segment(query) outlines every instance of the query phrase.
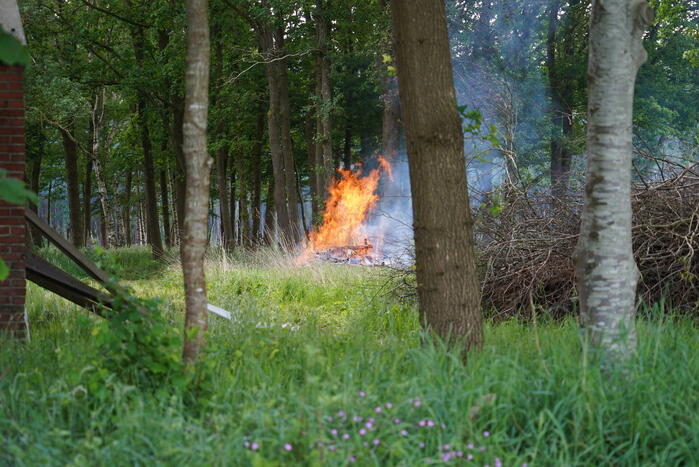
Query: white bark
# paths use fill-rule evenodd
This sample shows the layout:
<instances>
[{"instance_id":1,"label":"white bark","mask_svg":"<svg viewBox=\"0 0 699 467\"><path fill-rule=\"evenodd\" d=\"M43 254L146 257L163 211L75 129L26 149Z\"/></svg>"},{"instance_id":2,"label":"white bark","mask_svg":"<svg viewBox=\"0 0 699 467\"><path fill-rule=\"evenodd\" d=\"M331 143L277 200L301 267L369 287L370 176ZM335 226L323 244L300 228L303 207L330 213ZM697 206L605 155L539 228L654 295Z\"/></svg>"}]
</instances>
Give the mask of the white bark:
<instances>
[{"instance_id":1,"label":"white bark","mask_svg":"<svg viewBox=\"0 0 699 467\"><path fill-rule=\"evenodd\" d=\"M204 257L207 241L209 193L212 160L207 151L208 93L210 53L208 17L208 0L186 0L187 22L187 46L185 88L185 104L183 128L183 151L185 159L186 181L184 230L181 245L182 266L184 277L186 310L185 325L185 343L183 357L186 364L192 364L197 358L205 343L204 336L207 329L207 301L204 268Z\"/></svg>"},{"instance_id":2,"label":"white bark","mask_svg":"<svg viewBox=\"0 0 699 467\"><path fill-rule=\"evenodd\" d=\"M16 0L0 0L0 27L18 39L21 43L26 45L26 40L20 15L18 5Z\"/></svg>"},{"instance_id":3,"label":"white bark","mask_svg":"<svg viewBox=\"0 0 699 467\"><path fill-rule=\"evenodd\" d=\"M644 26L653 20L653 12L644 0L594 0L592 6L588 76L588 167L585 202L576 257L581 320L591 339L592 345L601 349L606 362L624 361L636 349L635 312L636 289L639 275L632 249L631 169L632 147L632 117L634 88L637 71L647 58L642 45Z\"/></svg>"}]
</instances>

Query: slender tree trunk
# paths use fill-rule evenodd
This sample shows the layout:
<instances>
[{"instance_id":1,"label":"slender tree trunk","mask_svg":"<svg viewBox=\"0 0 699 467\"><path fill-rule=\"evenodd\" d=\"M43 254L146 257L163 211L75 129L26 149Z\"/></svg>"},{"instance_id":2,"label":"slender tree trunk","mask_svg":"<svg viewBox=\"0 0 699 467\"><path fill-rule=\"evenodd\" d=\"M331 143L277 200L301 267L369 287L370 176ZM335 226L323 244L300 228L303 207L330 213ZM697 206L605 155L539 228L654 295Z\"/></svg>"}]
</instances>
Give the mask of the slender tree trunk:
<instances>
[{"instance_id":1,"label":"slender tree trunk","mask_svg":"<svg viewBox=\"0 0 699 467\"><path fill-rule=\"evenodd\" d=\"M402 112L407 138L413 209L416 253L416 270L420 311L423 322L441 337L455 341L465 339L466 348L480 345L482 341L479 281L476 274L472 227L468 197L463 135L460 119L457 114L444 2L429 0L392 0L391 5L396 45L399 86Z\"/></svg>"},{"instance_id":2,"label":"slender tree trunk","mask_svg":"<svg viewBox=\"0 0 699 467\"><path fill-rule=\"evenodd\" d=\"M638 70L648 57L642 45L642 37L645 26L654 20L654 12L645 1L631 0L593 0L591 13L588 73L588 124L587 143L588 157L587 180L579 241L576 253L578 288L582 324L590 336L592 345L602 349L605 365L627 360L636 349L635 309L636 289L639 275L632 249L631 173L632 167L632 123L635 80Z\"/></svg>"},{"instance_id":3,"label":"slender tree trunk","mask_svg":"<svg viewBox=\"0 0 699 467\"><path fill-rule=\"evenodd\" d=\"M168 248L172 247L171 227L170 218L170 207L168 191L168 185L167 166L160 170L160 179L161 201L165 246Z\"/></svg>"},{"instance_id":4,"label":"slender tree trunk","mask_svg":"<svg viewBox=\"0 0 699 467\"><path fill-rule=\"evenodd\" d=\"M184 140L183 150L186 164L186 190L184 230L181 245L182 264L184 275L186 313L185 320L185 339L183 358L186 364L191 366L197 359L205 343L205 333L207 329L207 300L204 267L204 256L207 244L209 191L210 187L210 173L212 162L207 151L208 89L210 60L208 14L208 0L185 0L187 16L187 45L185 87L185 109L183 130Z\"/></svg>"},{"instance_id":5,"label":"slender tree trunk","mask_svg":"<svg viewBox=\"0 0 699 467\"><path fill-rule=\"evenodd\" d=\"M238 235L239 223L236 216L236 195L238 182L237 171L234 164L231 172L229 189L230 211L231 224L232 228L231 233L231 237L236 244L239 244L238 239Z\"/></svg>"},{"instance_id":6,"label":"slender tree trunk","mask_svg":"<svg viewBox=\"0 0 699 467\"><path fill-rule=\"evenodd\" d=\"M70 237L73 244L77 247L83 247L85 243L84 241L82 216L80 206L80 192L79 185L77 144L73 136L69 131L74 132L74 122L71 122L71 130L60 129L65 155L66 176L68 200L70 219Z\"/></svg>"},{"instance_id":7,"label":"slender tree trunk","mask_svg":"<svg viewBox=\"0 0 699 467\"><path fill-rule=\"evenodd\" d=\"M261 218L261 201L262 179L262 160L264 131L265 115L263 100L261 98L258 114L256 133L256 138L253 150L252 167L252 179L253 184L252 189L252 235L256 246L259 242L261 234L260 230Z\"/></svg>"},{"instance_id":8,"label":"slender tree trunk","mask_svg":"<svg viewBox=\"0 0 699 467\"><path fill-rule=\"evenodd\" d=\"M174 212L176 219L178 241L181 240L184 227L184 217L185 195L185 177L186 171L185 162L185 158L183 150L183 125L184 103L180 97L173 96L171 106L173 115L172 138L176 164L173 172L174 200L175 209Z\"/></svg>"},{"instance_id":9,"label":"slender tree trunk","mask_svg":"<svg viewBox=\"0 0 699 467\"><path fill-rule=\"evenodd\" d=\"M131 215L131 201L132 183L133 169L129 166L127 169L125 185L124 191L123 212L124 233L126 245L130 247L132 244Z\"/></svg>"},{"instance_id":10,"label":"slender tree trunk","mask_svg":"<svg viewBox=\"0 0 699 467\"><path fill-rule=\"evenodd\" d=\"M393 73L389 73L387 64L382 63L383 72L381 76L383 92L382 99L384 106L382 117L382 145L381 149L382 155L389 160L393 160L397 155L400 150L400 139L402 127L400 122L401 114L400 99L398 89L398 79ZM391 37L384 46L384 54L390 57L395 56L395 46L393 38L393 33ZM382 0L382 4L386 7L386 0Z\"/></svg>"},{"instance_id":11,"label":"slender tree trunk","mask_svg":"<svg viewBox=\"0 0 699 467\"><path fill-rule=\"evenodd\" d=\"M223 246L226 251L232 251L234 247L234 232L230 206L231 201L228 195L228 184L227 169L229 154L227 146L223 146L217 150L216 159L216 170L217 184L219 188L219 205L221 229L221 238Z\"/></svg>"},{"instance_id":12,"label":"slender tree trunk","mask_svg":"<svg viewBox=\"0 0 699 467\"><path fill-rule=\"evenodd\" d=\"M92 193L93 195L92 179L94 170L93 167L93 160L89 157L85 163L85 168L83 184L83 223L82 221L84 243L87 247L91 239L92 204Z\"/></svg>"},{"instance_id":13,"label":"slender tree trunk","mask_svg":"<svg viewBox=\"0 0 699 467\"><path fill-rule=\"evenodd\" d=\"M97 184L98 193L100 198L101 219L102 247L108 247L114 244L115 239L110 217L111 209L106 181L100 153L101 143L101 134L104 121L104 90L97 91L94 101L91 120L92 136L91 158Z\"/></svg>"},{"instance_id":14,"label":"slender tree trunk","mask_svg":"<svg viewBox=\"0 0 699 467\"><path fill-rule=\"evenodd\" d=\"M321 207L323 197L318 188L318 167L316 163L316 152L314 114L310 113L306 116L305 127L305 133L307 148L307 155L309 170L309 180L311 200L311 206L313 225L321 219L322 212Z\"/></svg>"},{"instance_id":15,"label":"slender tree trunk","mask_svg":"<svg viewBox=\"0 0 699 467\"><path fill-rule=\"evenodd\" d=\"M559 15L561 7L561 0L556 0L549 6L548 21L547 48L547 68L551 94L551 104L550 108L551 118L550 167L552 195L557 196L563 196L567 190L572 155L568 149L566 140L572 130L570 122L570 112L566 111L566 105L570 105L569 96L565 95L564 89L567 85L559 69L559 56L557 47L559 28Z\"/></svg>"},{"instance_id":16,"label":"slender tree trunk","mask_svg":"<svg viewBox=\"0 0 699 467\"><path fill-rule=\"evenodd\" d=\"M39 151L32 159L29 178L30 182L30 189L35 193L39 194L40 190L40 174L44 148L43 137ZM42 239L43 237L41 231L35 227L31 227L31 232L32 244L39 249L42 245ZM38 204L29 203L28 208L38 214Z\"/></svg>"},{"instance_id":17,"label":"slender tree trunk","mask_svg":"<svg viewBox=\"0 0 699 467\"><path fill-rule=\"evenodd\" d=\"M263 238L266 244L273 245L275 241L276 217L274 206L274 180L270 180L267 191L266 198L266 206L264 222L264 227Z\"/></svg>"}]
</instances>

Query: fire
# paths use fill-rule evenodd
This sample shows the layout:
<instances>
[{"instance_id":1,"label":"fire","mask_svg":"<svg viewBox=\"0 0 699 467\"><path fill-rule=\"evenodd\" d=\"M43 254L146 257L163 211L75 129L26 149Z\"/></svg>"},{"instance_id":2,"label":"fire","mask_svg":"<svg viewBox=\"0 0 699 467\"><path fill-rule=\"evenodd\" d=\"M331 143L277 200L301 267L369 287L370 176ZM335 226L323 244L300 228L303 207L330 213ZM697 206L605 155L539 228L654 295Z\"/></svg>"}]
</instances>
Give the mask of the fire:
<instances>
[{"instance_id":1,"label":"fire","mask_svg":"<svg viewBox=\"0 0 699 467\"><path fill-rule=\"evenodd\" d=\"M386 173L392 177L391 166L383 157L378 157L379 167L373 170L365 176L361 177L361 168L355 171L345 170L338 170L340 177L333 180L325 206L322 223L317 229L310 233L307 245L301 259L310 259L311 254L327 250L331 254L342 255L349 257L365 256L372 251L373 246L369 243L365 229L365 222L368 215L380 199L377 191L381 174Z\"/></svg>"}]
</instances>

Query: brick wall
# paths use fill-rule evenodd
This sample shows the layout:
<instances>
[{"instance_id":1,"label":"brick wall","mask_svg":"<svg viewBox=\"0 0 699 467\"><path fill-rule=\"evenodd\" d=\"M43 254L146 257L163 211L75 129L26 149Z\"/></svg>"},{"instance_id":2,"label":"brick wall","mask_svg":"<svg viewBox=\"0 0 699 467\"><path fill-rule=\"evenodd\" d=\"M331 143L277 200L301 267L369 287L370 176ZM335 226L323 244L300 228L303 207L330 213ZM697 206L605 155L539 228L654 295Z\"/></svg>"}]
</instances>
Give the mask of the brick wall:
<instances>
[{"instance_id":1,"label":"brick wall","mask_svg":"<svg viewBox=\"0 0 699 467\"><path fill-rule=\"evenodd\" d=\"M7 204L0 200L0 256L10 268L10 276L0 284L0 332L9 331L20 337L24 336L26 329L24 314L26 279L24 260L26 223L24 217L24 208ZM24 179L25 165L24 114L23 87L23 66L6 66L0 62L0 168L6 170L8 176L20 179Z\"/></svg>"}]
</instances>

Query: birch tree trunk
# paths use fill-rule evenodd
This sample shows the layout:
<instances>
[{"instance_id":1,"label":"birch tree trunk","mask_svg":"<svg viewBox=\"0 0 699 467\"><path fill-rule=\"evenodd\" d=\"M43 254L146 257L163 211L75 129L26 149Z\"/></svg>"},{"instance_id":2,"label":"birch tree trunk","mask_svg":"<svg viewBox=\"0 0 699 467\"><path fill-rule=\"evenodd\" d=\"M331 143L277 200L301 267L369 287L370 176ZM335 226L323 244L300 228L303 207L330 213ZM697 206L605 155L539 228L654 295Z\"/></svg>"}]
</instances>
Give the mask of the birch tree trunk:
<instances>
[{"instance_id":1,"label":"birch tree trunk","mask_svg":"<svg viewBox=\"0 0 699 467\"><path fill-rule=\"evenodd\" d=\"M328 189L331 181L334 176L334 166L332 150L332 129L330 116L332 99L330 80L330 68L329 49L328 45L330 41L330 22L328 18L328 3L318 0L314 18L319 53L316 58L316 95L317 99L316 112L316 153L315 160L317 180L316 185L323 198L327 197Z\"/></svg>"},{"instance_id":2,"label":"birch tree trunk","mask_svg":"<svg viewBox=\"0 0 699 467\"><path fill-rule=\"evenodd\" d=\"M186 168L186 184L184 229L181 244L181 253L184 278L186 311L185 324L185 340L183 358L185 364L190 365L197 359L205 343L204 335L207 329L207 300L204 267L204 257L207 241L210 176L212 161L207 151L208 90L210 57L208 14L208 0L186 0L187 28L187 43L185 89L185 108L183 128L183 149Z\"/></svg>"},{"instance_id":3,"label":"birch tree trunk","mask_svg":"<svg viewBox=\"0 0 699 467\"><path fill-rule=\"evenodd\" d=\"M407 140L414 220L417 287L421 320L431 330L451 342L463 340L467 348L480 345L482 341L480 301L480 287L476 272L471 218L469 205L462 126L457 111L444 2L435 0L391 0L391 6L395 37L400 101Z\"/></svg>"},{"instance_id":4,"label":"birch tree trunk","mask_svg":"<svg viewBox=\"0 0 699 467\"><path fill-rule=\"evenodd\" d=\"M100 155L102 132L104 121L105 90L97 91L93 105L91 125L92 129L92 141L91 156L96 180L100 203L102 226L102 247L108 247L114 245L115 241L111 218L111 208L109 204L108 188L105 180L105 176Z\"/></svg>"},{"instance_id":5,"label":"birch tree trunk","mask_svg":"<svg viewBox=\"0 0 699 467\"><path fill-rule=\"evenodd\" d=\"M576 253L576 265L582 324L590 336L592 345L601 349L606 364L626 360L636 348L635 313L636 289L639 275L632 251L631 165L632 157L632 117L634 88L637 71L646 59L646 53L642 46L643 27L654 19L654 12L646 2L641 0L594 0L592 6L588 75L588 131L587 138L588 160L587 179L580 237Z\"/></svg>"}]
</instances>

